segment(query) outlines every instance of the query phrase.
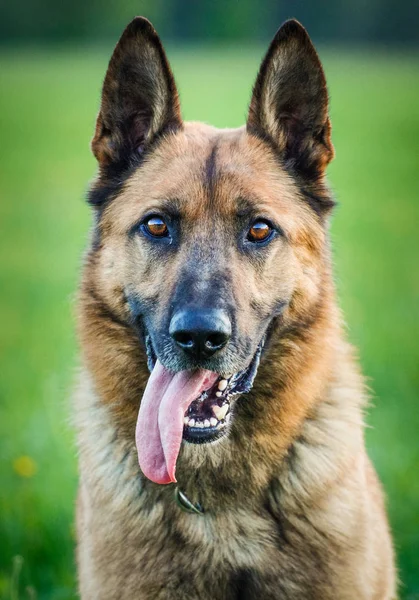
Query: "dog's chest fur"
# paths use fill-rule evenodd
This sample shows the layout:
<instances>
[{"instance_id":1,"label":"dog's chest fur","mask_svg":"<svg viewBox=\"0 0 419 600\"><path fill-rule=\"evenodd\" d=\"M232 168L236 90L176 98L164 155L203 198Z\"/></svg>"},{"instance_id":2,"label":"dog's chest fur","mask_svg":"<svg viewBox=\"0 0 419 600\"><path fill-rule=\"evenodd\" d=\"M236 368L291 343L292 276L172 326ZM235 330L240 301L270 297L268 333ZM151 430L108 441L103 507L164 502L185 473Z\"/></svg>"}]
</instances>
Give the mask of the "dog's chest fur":
<instances>
[{"instance_id":1,"label":"dog's chest fur","mask_svg":"<svg viewBox=\"0 0 419 600\"><path fill-rule=\"evenodd\" d=\"M202 516L185 513L176 505L173 486L154 486L140 477L134 443L118 433L111 421L109 410L97 401L86 380L81 389L78 415L81 479L78 503L79 548L78 553L83 598L100 598L106 589L106 598L182 599L279 598L334 598L337 587L341 588L342 578L351 580L351 587L341 593L340 598L368 598L363 589L365 583L359 575L361 562L370 552L368 545L356 532L365 517L365 497L357 505L347 500L360 489L365 467L363 456L348 472L342 487L331 488L326 499L321 495L307 503L307 497L316 491L317 470L327 464L332 447L322 452L310 445L310 435L317 437L321 429L327 435L327 414L319 415L319 420L308 423L304 439L297 443L290 458L256 503L242 500L237 506L213 506ZM298 472L311 455L317 466Z\"/></svg>"}]
</instances>

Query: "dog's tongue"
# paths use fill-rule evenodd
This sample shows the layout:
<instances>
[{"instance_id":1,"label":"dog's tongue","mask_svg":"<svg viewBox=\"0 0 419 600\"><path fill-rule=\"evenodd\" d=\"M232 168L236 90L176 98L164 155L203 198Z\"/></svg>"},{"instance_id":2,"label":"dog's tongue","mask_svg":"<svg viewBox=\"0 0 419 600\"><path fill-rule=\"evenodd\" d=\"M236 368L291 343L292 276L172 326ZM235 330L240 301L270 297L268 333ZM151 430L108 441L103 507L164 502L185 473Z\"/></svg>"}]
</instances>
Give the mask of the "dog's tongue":
<instances>
[{"instance_id":1,"label":"dog's tongue","mask_svg":"<svg viewBox=\"0 0 419 600\"><path fill-rule=\"evenodd\" d=\"M167 370L158 360L148 381L141 403L136 426L136 442L140 466L144 474L151 480L160 484L176 482L175 474L176 462L182 440L184 414L192 401L198 398L201 392L212 387L219 376L215 373L202 369L194 371L184 371L173 373Z\"/></svg>"}]
</instances>

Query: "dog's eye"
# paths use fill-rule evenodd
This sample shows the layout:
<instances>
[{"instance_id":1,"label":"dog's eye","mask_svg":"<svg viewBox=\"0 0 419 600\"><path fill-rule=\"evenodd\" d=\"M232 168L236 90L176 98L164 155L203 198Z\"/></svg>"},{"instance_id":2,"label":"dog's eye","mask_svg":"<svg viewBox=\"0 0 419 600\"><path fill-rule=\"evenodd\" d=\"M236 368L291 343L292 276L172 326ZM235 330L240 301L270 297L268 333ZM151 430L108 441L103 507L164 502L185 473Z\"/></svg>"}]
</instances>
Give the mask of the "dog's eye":
<instances>
[{"instance_id":1,"label":"dog's eye","mask_svg":"<svg viewBox=\"0 0 419 600\"><path fill-rule=\"evenodd\" d=\"M273 228L269 224L269 223L263 220L256 220L253 224L249 230L247 236L247 240L255 243L267 241L271 237L273 233Z\"/></svg>"},{"instance_id":2,"label":"dog's eye","mask_svg":"<svg viewBox=\"0 0 419 600\"><path fill-rule=\"evenodd\" d=\"M157 216L150 217L144 222L144 226L148 234L154 237L162 238L163 237L168 237L169 233L168 227L162 218Z\"/></svg>"}]
</instances>

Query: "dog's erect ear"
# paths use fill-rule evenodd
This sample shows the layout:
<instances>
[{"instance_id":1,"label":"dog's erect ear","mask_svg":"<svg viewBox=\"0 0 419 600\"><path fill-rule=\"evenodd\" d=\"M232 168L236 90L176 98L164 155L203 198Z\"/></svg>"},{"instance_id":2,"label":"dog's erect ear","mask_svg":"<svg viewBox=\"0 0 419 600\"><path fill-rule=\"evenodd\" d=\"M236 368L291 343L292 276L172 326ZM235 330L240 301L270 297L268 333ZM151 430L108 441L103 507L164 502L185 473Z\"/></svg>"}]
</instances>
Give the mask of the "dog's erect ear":
<instances>
[{"instance_id":1,"label":"dog's erect ear","mask_svg":"<svg viewBox=\"0 0 419 600\"><path fill-rule=\"evenodd\" d=\"M320 177L334 154L331 138L331 127L328 115L328 96L325 77L319 58L309 37L302 25L295 20L289 20L279 29L273 40L260 68L254 88L249 111L247 126L249 132L266 137L273 142L280 152L286 166L305 177L312 178Z\"/></svg>"},{"instance_id":2,"label":"dog's erect ear","mask_svg":"<svg viewBox=\"0 0 419 600\"><path fill-rule=\"evenodd\" d=\"M97 120L95 133L92 143L92 149L101 167L123 168L127 166L135 153L142 154L153 140L161 133L179 128L182 123L180 112L178 95L173 76L159 37L150 22L145 18L137 17L125 29L113 53L104 82L100 110Z\"/></svg>"}]
</instances>

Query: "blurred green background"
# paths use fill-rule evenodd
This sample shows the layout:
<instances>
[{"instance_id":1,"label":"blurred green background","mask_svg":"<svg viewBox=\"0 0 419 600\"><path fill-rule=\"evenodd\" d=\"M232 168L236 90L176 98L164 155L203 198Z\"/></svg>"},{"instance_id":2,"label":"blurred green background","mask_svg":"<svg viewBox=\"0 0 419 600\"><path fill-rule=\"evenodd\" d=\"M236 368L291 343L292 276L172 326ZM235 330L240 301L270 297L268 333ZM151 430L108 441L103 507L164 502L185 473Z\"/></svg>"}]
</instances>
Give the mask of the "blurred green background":
<instances>
[{"instance_id":1,"label":"blurred green background","mask_svg":"<svg viewBox=\"0 0 419 600\"><path fill-rule=\"evenodd\" d=\"M164 37L180 91L184 116L222 126L238 126L244 122L251 89L262 54L280 22L292 15L302 20L319 46L329 83L336 158L330 169L330 180L339 204L333 220L332 231L338 288L352 342L358 346L362 365L372 391L372 406L368 416L367 445L386 489L401 576L401 598L419 599L419 234L419 52L418 47L419 3L384 0L325 3L296 2L291 5L267 0L260 2L169 1L113 4L44 1L9 4L0 16L0 308L1 322L0 345L0 598L75 599L74 536L73 513L77 475L74 437L70 424L70 396L77 366L77 352L73 329L73 299L91 216L84 202L86 187L96 168L89 150L102 81L112 48L124 25L136 14L147 15Z\"/></svg>"}]
</instances>

